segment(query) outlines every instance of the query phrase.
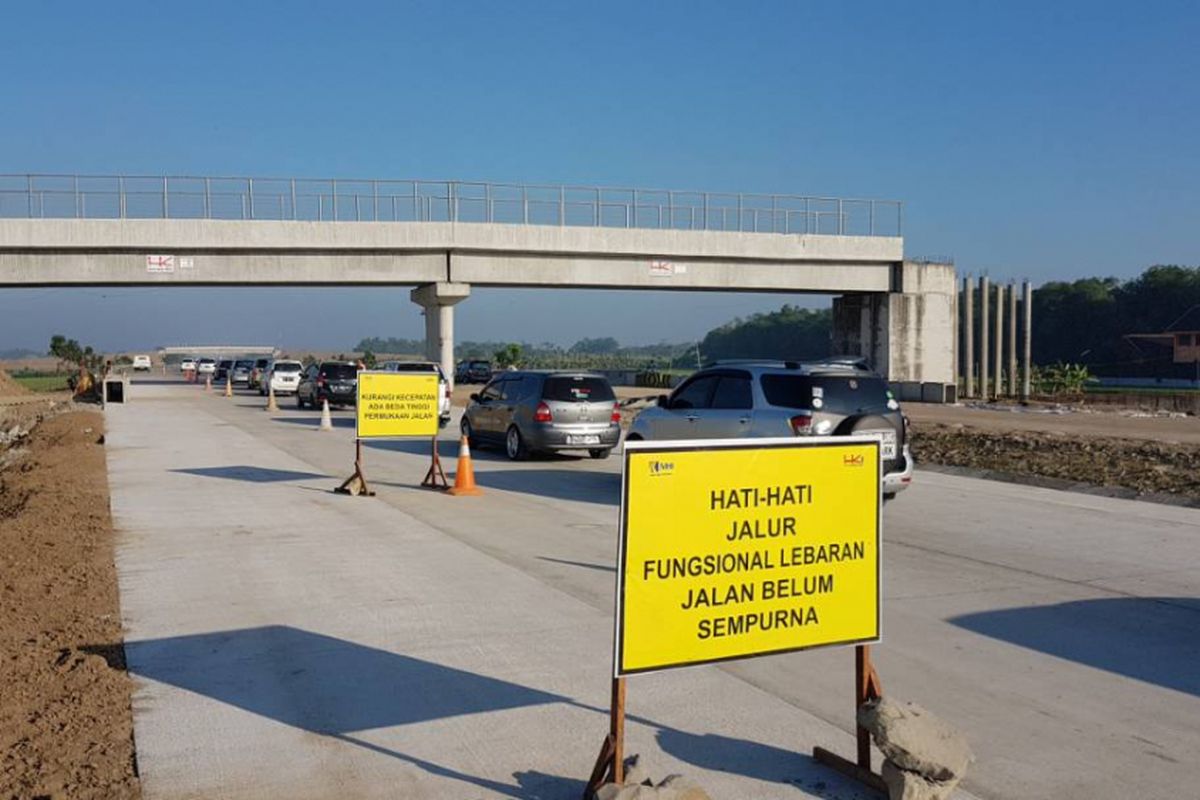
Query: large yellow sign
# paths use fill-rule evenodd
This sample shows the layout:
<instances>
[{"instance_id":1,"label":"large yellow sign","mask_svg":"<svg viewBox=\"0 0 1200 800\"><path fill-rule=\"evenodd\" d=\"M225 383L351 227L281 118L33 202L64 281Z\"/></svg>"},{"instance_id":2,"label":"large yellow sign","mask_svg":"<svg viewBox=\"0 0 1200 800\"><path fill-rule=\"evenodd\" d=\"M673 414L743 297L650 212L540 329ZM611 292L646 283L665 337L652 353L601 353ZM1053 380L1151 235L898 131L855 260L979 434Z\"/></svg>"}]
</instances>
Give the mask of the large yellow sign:
<instances>
[{"instance_id":1,"label":"large yellow sign","mask_svg":"<svg viewBox=\"0 0 1200 800\"><path fill-rule=\"evenodd\" d=\"M434 373L412 373L377 371L359 371L357 387L357 437L362 438L434 437L438 433L439 411L439 376Z\"/></svg>"},{"instance_id":2,"label":"large yellow sign","mask_svg":"<svg viewBox=\"0 0 1200 800\"><path fill-rule=\"evenodd\" d=\"M616 676L827 645L871 642L879 639L881 465L879 440L867 437L810 438L674 443L632 442L625 446L617 606Z\"/></svg>"}]
</instances>

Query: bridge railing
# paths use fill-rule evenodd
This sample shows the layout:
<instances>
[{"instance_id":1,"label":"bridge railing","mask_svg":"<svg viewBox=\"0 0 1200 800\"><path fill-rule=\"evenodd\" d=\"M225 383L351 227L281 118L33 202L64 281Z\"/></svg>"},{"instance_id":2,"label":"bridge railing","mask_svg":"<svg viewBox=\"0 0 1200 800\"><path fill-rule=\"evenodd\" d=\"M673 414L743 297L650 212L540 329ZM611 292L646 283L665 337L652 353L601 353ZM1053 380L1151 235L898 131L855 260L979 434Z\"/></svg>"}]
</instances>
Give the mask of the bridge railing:
<instances>
[{"instance_id":1,"label":"bridge railing","mask_svg":"<svg viewBox=\"0 0 1200 800\"><path fill-rule=\"evenodd\" d=\"M757 233L896 236L902 235L903 210L901 202L888 200L573 186L444 181L162 176L0 175L0 218L283 220L401 222L463 222L600 227L753 232Z\"/></svg>"}]
</instances>

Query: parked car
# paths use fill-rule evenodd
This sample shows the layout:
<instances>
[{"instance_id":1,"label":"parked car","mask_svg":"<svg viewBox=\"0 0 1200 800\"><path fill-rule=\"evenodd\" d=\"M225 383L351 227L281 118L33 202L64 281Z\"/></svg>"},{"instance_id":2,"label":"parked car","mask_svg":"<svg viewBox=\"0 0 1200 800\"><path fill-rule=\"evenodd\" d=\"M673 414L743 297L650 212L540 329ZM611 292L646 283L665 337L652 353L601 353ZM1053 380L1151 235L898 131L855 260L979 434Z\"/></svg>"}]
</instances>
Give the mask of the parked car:
<instances>
[{"instance_id":1,"label":"parked car","mask_svg":"<svg viewBox=\"0 0 1200 800\"><path fill-rule=\"evenodd\" d=\"M216 369L216 363L215 359L209 358L201 358L197 363L196 361L198 374L203 375L212 375Z\"/></svg>"},{"instance_id":2,"label":"parked car","mask_svg":"<svg viewBox=\"0 0 1200 800\"><path fill-rule=\"evenodd\" d=\"M502 446L510 459L519 460L533 453L566 450L586 450L595 459L605 458L618 443L620 435L620 413L613 390L605 376L587 372L519 370L500 374L478 393L473 395L461 421L462 433L472 445L493 444Z\"/></svg>"},{"instance_id":3,"label":"parked car","mask_svg":"<svg viewBox=\"0 0 1200 800\"><path fill-rule=\"evenodd\" d=\"M908 442L908 424L884 379L858 362L838 359L811 363L769 361L716 364L692 374L669 395L660 396L657 405L643 410L632 424L627 440L725 439L817 435L878 434L882 440L883 494L888 499L909 486L914 468Z\"/></svg>"},{"instance_id":4,"label":"parked car","mask_svg":"<svg viewBox=\"0 0 1200 800\"><path fill-rule=\"evenodd\" d=\"M303 368L301 361L284 359L270 362L265 370L265 374L259 385L259 393L264 396L268 394L269 388L273 388L275 395L296 393Z\"/></svg>"},{"instance_id":5,"label":"parked car","mask_svg":"<svg viewBox=\"0 0 1200 800\"><path fill-rule=\"evenodd\" d=\"M248 385L249 389L259 390L261 395L266 390L262 388L263 379L271 362L271 358L258 358L254 360L249 376Z\"/></svg>"},{"instance_id":6,"label":"parked car","mask_svg":"<svg viewBox=\"0 0 1200 800\"><path fill-rule=\"evenodd\" d=\"M234 386L248 386L251 371L255 362L251 359L239 359L234 361L231 374L231 381Z\"/></svg>"},{"instance_id":7,"label":"parked car","mask_svg":"<svg viewBox=\"0 0 1200 800\"><path fill-rule=\"evenodd\" d=\"M476 383L486 383L492 379L492 367L491 362L484 360L466 360L459 363L456 368L456 382L461 384Z\"/></svg>"},{"instance_id":8,"label":"parked car","mask_svg":"<svg viewBox=\"0 0 1200 800\"><path fill-rule=\"evenodd\" d=\"M148 355L134 355L132 359L132 367L134 371L150 371L152 366L150 356Z\"/></svg>"},{"instance_id":9,"label":"parked car","mask_svg":"<svg viewBox=\"0 0 1200 800\"><path fill-rule=\"evenodd\" d=\"M379 370L396 372L437 373L439 381L439 426L444 427L449 423L451 416L451 388L440 365L435 362L421 361L385 361L378 366Z\"/></svg>"},{"instance_id":10,"label":"parked car","mask_svg":"<svg viewBox=\"0 0 1200 800\"><path fill-rule=\"evenodd\" d=\"M331 406L356 405L356 397L358 369L354 362L341 362L329 361L311 365L302 373L296 389L297 407L304 408L306 404L314 408L319 407L327 400Z\"/></svg>"},{"instance_id":11,"label":"parked car","mask_svg":"<svg viewBox=\"0 0 1200 800\"><path fill-rule=\"evenodd\" d=\"M196 370L196 362L191 358L184 357L186 358L181 359L179 369L181 373L183 373Z\"/></svg>"},{"instance_id":12,"label":"parked car","mask_svg":"<svg viewBox=\"0 0 1200 800\"><path fill-rule=\"evenodd\" d=\"M222 359L217 362L213 375L214 382L225 382L229 376L234 364L233 359Z\"/></svg>"}]
</instances>

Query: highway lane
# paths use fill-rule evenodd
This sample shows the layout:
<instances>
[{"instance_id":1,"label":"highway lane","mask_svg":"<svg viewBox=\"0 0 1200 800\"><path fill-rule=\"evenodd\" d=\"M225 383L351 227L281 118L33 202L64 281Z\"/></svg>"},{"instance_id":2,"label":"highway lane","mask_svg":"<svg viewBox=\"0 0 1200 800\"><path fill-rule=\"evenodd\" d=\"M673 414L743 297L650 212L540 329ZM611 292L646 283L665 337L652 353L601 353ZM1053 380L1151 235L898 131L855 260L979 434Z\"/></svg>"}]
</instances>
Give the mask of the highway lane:
<instances>
[{"instance_id":1,"label":"highway lane","mask_svg":"<svg viewBox=\"0 0 1200 800\"><path fill-rule=\"evenodd\" d=\"M979 757L966 787L988 798L1108 798L1185 796L1194 790L1193 756L1200 743L1200 582L1200 511L922 472L912 489L886 508L884 528L884 640L875 653L886 692L924 705L964 729ZM366 447L366 472L380 494L373 502L389 503L462 542L600 610L611 610L620 461L565 457L511 464L497 453L476 451L476 475L488 494L482 498L452 498L416 489L428 462L428 442L384 442ZM785 655L730 664L722 669L847 731L851 728L852 655L839 650ZM232 400L205 398L206 410L329 475L348 474L353 454L352 416L339 411L334 433L316 433L317 415L290 407L272 418L261 411L258 396L242 395ZM449 430L440 450L452 470L457 447Z\"/></svg>"}]
</instances>

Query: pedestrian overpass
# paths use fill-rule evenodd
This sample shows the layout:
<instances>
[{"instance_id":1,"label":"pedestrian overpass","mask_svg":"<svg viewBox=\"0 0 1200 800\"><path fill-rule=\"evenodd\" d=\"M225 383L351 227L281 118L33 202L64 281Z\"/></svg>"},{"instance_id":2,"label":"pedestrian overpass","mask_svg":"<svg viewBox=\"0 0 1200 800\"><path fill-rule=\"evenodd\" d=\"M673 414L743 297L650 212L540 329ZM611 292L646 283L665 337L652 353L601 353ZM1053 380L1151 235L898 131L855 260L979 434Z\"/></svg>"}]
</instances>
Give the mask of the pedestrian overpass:
<instances>
[{"instance_id":1,"label":"pedestrian overpass","mask_svg":"<svg viewBox=\"0 0 1200 800\"><path fill-rule=\"evenodd\" d=\"M901 204L894 201L607 188L451 182L54 175L0 175L0 287L109 286L413 286L412 300L425 308L427 351L452 376L454 307L470 295L471 287L584 288L834 294L834 351L866 357L909 397L942 400L954 393L956 284L953 266L904 260Z\"/></svg>"}]
</instances>

